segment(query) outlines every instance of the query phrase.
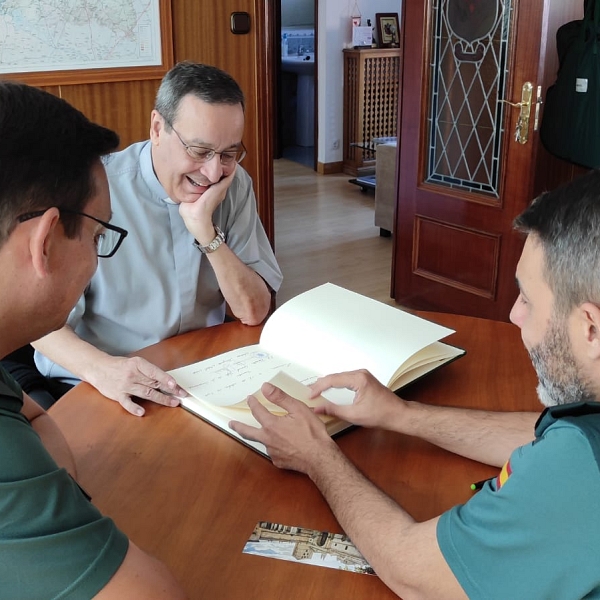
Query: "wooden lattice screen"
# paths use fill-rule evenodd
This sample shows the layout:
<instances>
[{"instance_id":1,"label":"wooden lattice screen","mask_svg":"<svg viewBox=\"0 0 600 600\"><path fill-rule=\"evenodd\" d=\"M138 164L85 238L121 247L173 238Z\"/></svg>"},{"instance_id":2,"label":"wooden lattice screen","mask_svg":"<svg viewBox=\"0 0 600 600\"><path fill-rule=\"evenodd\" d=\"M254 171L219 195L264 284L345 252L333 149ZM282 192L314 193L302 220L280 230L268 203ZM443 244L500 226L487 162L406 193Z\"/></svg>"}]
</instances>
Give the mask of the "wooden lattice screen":
<instances>
[{"instance_id":1,"label":"wooden lattice screen","mask_svg":"<svg viewBox=\"0 0 600 600\"><path fill-rule=\"evenodd\" d=\"M374 167L375 161L375 138L397 137L397 122L400 87L400 49L366 49L361 50L347 49L344 53L344 129L343 152L343 171L356 176L366 169Z\"/></svg>"}]
</instances>

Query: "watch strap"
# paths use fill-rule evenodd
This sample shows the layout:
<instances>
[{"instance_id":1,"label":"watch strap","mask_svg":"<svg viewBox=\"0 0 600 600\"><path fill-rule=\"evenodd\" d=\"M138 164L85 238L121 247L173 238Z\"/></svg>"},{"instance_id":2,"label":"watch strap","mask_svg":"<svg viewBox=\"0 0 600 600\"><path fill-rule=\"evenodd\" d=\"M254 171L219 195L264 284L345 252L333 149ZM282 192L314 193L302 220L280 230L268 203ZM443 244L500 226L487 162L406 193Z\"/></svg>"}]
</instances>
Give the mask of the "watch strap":
<instances>
[{"instance_id":1,"label":"watch strap","mask_svg":"<svg viewBox=\"0 0 600 600\"><path fill-rule=\"evenodd\" d=\"M213 252L219 248L221 244L225 242L225 235L218 226L214 226L216 234L215 238L208 244L204 246L200 244L197 240L194 240L194 246L203 254L209 254Z\"/></svg>"}]
</instances>

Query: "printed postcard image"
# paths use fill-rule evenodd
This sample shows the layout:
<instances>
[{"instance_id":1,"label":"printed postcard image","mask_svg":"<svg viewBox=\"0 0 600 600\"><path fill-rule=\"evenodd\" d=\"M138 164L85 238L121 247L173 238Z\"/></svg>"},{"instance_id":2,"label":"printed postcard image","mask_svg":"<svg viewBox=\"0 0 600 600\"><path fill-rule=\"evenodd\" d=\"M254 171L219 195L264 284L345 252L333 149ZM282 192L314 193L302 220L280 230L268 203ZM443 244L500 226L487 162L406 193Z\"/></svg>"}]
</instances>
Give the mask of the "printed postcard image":
<instances>
[{"instance_id":1,"label":"printed postcard image","mask_svg":"<svg viewBox=\"0 0 600 600\"><path fill-rule=\"evenodd\" d=\"M279 524L264 521L257 524L243 550L246 553L272 558L354 572L375 575L374 571L348 537L343 534L337 534L299 527Z\"/></svg>"}]
</instances>

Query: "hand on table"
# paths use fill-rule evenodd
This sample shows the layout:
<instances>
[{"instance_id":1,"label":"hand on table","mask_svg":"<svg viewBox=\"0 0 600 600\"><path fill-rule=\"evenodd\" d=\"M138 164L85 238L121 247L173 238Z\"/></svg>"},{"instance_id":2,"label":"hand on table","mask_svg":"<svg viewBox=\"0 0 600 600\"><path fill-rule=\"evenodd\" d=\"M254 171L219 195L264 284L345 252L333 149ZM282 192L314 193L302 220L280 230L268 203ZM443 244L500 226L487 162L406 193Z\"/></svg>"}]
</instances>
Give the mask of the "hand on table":
<instances>
[{"instance_id":1,"label":"hand on table","mask_svg":"<svg viewBox=\"0 0 600 600\"><path fill-rule=\"evenodd\" d=\"M188 396L187 392L178 386L173 377L169 375L151 363L140 357L134 357L130 358L110 356L99 364L92 377L87 378L88 382L108 398L118 402L130 413L137 416L144 416L145 409L131 399L135 397L171 407L178 406L180 402L178 398Z\"/></svg>"}]
</instances>

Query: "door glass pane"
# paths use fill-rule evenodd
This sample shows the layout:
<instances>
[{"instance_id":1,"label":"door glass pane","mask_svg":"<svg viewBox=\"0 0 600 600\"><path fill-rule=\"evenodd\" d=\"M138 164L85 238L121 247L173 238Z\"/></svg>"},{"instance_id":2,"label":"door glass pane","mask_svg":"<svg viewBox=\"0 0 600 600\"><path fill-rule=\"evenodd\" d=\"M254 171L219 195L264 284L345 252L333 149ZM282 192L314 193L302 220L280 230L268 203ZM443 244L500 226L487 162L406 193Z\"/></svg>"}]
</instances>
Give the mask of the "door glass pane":
<instances>
[{"instance_id":1,"label":"door glass pane","mask_svg":"<svg viewBox=\"0 0 600 600\"><path fill-rule=\"evenodd\" d=\"M503 113L504 105L497 100L505 98L511 10L511 0L433 0L432 54L430 63L429 132L429 149L426 173L426 181L460 189L498 196L499 190Z\"/></svg>"}]
</instances>

